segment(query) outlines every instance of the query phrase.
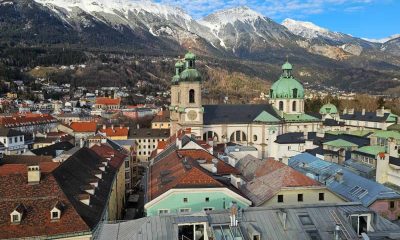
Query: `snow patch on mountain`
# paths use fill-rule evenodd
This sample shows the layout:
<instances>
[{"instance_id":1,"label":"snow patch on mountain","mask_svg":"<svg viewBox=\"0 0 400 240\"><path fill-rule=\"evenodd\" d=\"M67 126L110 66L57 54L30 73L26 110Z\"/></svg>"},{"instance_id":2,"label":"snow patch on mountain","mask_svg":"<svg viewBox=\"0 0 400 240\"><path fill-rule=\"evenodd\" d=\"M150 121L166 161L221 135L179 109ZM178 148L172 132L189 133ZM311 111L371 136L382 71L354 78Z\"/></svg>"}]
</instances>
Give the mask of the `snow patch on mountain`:
<instances>
[{"instance_id":1,"label":"snow patch on mountain","mask_svg":"<svg viewBox=\"0 0 400 240\"><path fill-rule=\"evenodd\" d=\"M290 31L294 34L303 37L307 39L312 39L321 37L337 41L343 38L343 34L337 32L333 32L329 30L316 25L314 23L302 21L299 21L287 18L282 23L283 27L284 26Z\"/></svg>"},{"instance_id":2,"label":"snow patch on mountain","mask_svg":"<svg viewBox=\"0 0 400 240\"><path fill-rule=\"evenodd\" d=\"M363 39L370 42L379 43L383 43L387 42L396 38L400 38L400 34L394 34L396 35L392 35L386 38L378 39L373 39L365 38L361 38Z\"/></svg>"}]
</instances>

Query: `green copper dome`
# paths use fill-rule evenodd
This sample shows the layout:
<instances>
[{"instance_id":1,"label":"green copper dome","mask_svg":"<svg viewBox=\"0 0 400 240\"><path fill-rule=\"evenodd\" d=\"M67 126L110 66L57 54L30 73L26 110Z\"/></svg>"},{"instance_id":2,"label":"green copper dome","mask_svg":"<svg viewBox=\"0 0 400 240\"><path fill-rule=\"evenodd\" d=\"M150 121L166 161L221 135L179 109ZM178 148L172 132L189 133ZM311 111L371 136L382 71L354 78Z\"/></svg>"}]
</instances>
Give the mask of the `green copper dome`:
<instances>
[{"instance_id":1,"label":"green copper dome","mask_svg":"<svg viewBox=\"0 0 400 240\"><path fill-rule=\"evenodd\" d=\"M201 76L199 72L195 69L191 68L187 68L181 73L180 77L180 81L201 81Z\"/></svg>"},{"instance_id":2,"label":"green copper dome","mask_svg":"<svg viewBox=\"0 0 400 240\"><path fill-rule=\"evenodd\" d=\"M282 65L282 70L292 70L292 65L287 61L286 63Z\"/></svg>"},{"instance_id":3,"label":"green copper dome","mask_svg":"<svg viewBox=\"0 0 400 240\"><path fill-rule=\"evenodd\" d=\"M184 67L184 63L180 60L176 62L175 67L176 68L183 68Z\"/></svg>"},{"instance_id":4,"label":"green copper dome","mask_svg":"<svg viewBox=\"0 0 400 240\"><path fill-rule=\"evenodd\" d=\"M196 59L196 55L189 51L189 52L185 54L185 60L195 60Z\"/></svg>"},{"instance_id":5,"label":"green copper dome","mask_svg":"<svg viewBox=\"0 0 400 240\"><path fill-rule=\"evenodd\" d=\"M281 76L278 81L277 81L271 86L270 93L270 98L274 99L275 98L301 99L304 98L304 89L301 83L296 80L291 74L292 66L289 62L286 62L282 67L283 72Z\"/></svg>"},{"instance_id":6,"label":"green copper dome","mask_svg":"<svg viewBox=\"0 0 400 240\"><path fill-rule=\"evenodd\" d=\"M334 105L330 103L324 105L320 108L319 113L322 114L337 114L338 112L337 107Z\"/></svg>"}]
</instances>

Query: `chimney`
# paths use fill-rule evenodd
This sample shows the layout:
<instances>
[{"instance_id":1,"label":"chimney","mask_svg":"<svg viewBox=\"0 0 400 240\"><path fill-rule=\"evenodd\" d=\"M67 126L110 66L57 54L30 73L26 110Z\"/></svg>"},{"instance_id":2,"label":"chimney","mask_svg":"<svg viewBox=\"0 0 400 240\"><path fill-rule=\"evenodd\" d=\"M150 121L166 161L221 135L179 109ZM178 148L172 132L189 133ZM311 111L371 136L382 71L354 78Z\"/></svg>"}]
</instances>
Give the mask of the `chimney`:
<instances>
[{"instance_id":1,"label":"chimney","mask_svg":"<svg viewBox=\"0 0 400 240\"><path fill-rule=\"evenodd\" d=\"M339 149L338 154L338 164L342 165L345 161L346 159L345 160L346 156L346 150L344 148L340 148L342 149Z\"/></svg>"},{"instance_id":2,"label":"chimney","mask_svg":"<svg viewBox=\"0 0 400 240\"><path fill-rule=\"evenodd\" d=\"M343 113L343 114L347 114L347 108L344 108Z\"/></svg>"},{"instance_id":3,"label":"chimney","mask_svg":"<svg viewBox=\"0 0 400 240\"><path fill-rule=\"evenodd\" d=\"M396 149L396 140L393 138L389 138L387 142L387 153L388 153L390 157L396 157L397 159L398 155L398 151Z\"/></svg>"},{"instance_id":4,"label":"chimney","mask_svg":"<svg viewBox=\"0 0 400 240\"><path fill-rule=\"evenodd\" d=\"M114 129L114 125L112 123L111 128L113 131Z\"/></svg>"},{"instance_id":5,"label":"chimney","mask_svg":"<svg viewBox=\"0 0 400 240\"><path fill-rule=\"evenodd\" d=\"M40 174L40 169L39 165L34 165L32 166L28 166L28 184L37 184L40 182L41 172Z\"/></svg>"},{"instance_id":6,"label":"chimney","mask_svg":"<svg viewBox=\"0 0 400 240\"><path fill-rule=\"evenodd\" d=\"M362 110L362 114L364 117L365 113L365 108L363 108Z\"/></svg>"},{"instance_id":7,"label":"chimney","mask_svg":"<svg viewBox=\"0 0 400 240\"><path fill-rule=\"evenodd\" d=\"M283 210L285 209L280 209L277 213L280 220L282 224L284 230L286 230L287 220L287 213Z\"/></svg>"},{"instance_id":8,"label":"chimney","mask_svg":"<svg viewBox=\"0 0 400 240\"><path fill-rule=\"evenodd\" d=\"M348 110L348 114L353 115L354 113L354 108Z\"/></svg>"},{"instance_id":9,"label":"chimney","mask_svg":"<svg viewBox=\"0 0 400 240\"><path fill-rule=\"evenodd\" d=\"M335 181L339 182L340 183L344 182L343 181L343 172L340 172L340 171L336 173L334 177L335 177Z\"/></svg>"},{"instance_id":10,"label":"chimney","mask_svg":"<svg viewBox=\"0 0 400 240\"><path fill-rule=\"evenodd\" d=\"M230 225L231 227L235 227L238 226L238 218L237 220L238 212L238 208L236 203L233 203L230 209Z\"/></svg>"},{"instance_id":11,"label":"chimney","mask_svg":"<svg viewBox=\"0 0 400 240\"><path fill-rule=\"evenodd\" d=\"M106 125L104 123L102 128L103 128L104 131L106 129Z\"/></svg>"}]
</instances>

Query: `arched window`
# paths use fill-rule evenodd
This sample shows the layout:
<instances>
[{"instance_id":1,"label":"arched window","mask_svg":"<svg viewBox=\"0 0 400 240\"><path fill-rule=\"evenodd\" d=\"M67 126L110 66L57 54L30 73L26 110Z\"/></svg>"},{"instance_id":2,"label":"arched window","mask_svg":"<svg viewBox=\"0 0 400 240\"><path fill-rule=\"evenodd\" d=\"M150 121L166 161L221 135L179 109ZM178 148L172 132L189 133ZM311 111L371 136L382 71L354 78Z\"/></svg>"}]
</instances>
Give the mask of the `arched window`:
<instances>
[{"instance_id":1,"label":"arched window","mask_svg":"<svg viewBox=\"0 0 400 240\"><path fill-rule=\"evenodd\" d=\"M203 140L206 141L211 139L218 142L219 141L219 137L218 136L215 132L211 131L207 131L209 132L205 132L203 135Z\"/></svg>"},{"instance_id":2,"label":"arched window","mask_svg":"<svg viewBox=\"0 0 400 240\"><path fill-rule=\"evenodd\" d=\"M195 92L192 88L189 92L189 103L195 103Z\"/></svg>"},{"instance_id":3,"label":"arched window","mask_svg":"<svg viewBox=\"0 0 400 240\"><path fill-rule=\"evenodd\" d=\"M230 139L231 142L238 142L247 141L247 137L245 133L242 131L238 130L231 134Z\"/></svg>"},{"instance_id":4,"label":"arched window","mask_svg":"<svg viewBox=\"0 0 400 240\"><path fill-rule=\"evenodd\" d=\"M253 142L256 142L258 138L257 135L253 135Z\"/></svg>"},{"instance_id":5,"label":"arched window","mask_svg":"<svg viewBox=\"0 0 400 240\"><path fill-rule=\"evenodd\" d=\"M296 101L293 101L292 104L292 111L297 111L297 108Z\"/></svg>"},{"instance_id":6,"label":"arched window","mask_svg":"<svg viewBox=\"0 0 400 240\"><path fill-rule=\"evenodd\" d=\"M274 90L270 89L270 98L274 97L273 96L273 91Z\"/></svg>"},{"instance_id":7,"label":"arched window","mask_svg":"<svg viewBox=\"0 0 400 240\"><path fill-rule=\"evenodd\" d=\"M297 98L298 96L298 90L299 89L295 88L293 90L293 98Z\"/></svg>"},{"instance_id":8,"label":"arched window","mask_svg":"<svg viewBox=\"0 0 400 240\"><path fill-rule=\"evenodd\" d=\"M284 105L283 101L280 101L279 104L279 110L282 111L284 110Z\"/></svg>"}]
</instances>

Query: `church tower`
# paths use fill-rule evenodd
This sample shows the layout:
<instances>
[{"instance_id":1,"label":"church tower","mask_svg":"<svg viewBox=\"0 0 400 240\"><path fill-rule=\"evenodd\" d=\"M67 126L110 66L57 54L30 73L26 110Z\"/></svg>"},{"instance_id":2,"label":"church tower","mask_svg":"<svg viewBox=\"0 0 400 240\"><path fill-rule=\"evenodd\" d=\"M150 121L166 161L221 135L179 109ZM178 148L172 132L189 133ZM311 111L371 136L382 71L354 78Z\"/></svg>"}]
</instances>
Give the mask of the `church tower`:
<instances>
[{"instance_id":1,"label":"church tower","mask_svg":"<svg viewBox=\"0 0 400 240\"><path fill-rule=\"evenodd\" d=\"M292 74L292 66L288 61L282 65L282 73L280 79L271 86L270 93L270 104L272 105L282 113L289 114L300 114L304 113L304 89L301 83L294 78Z\"/></svg>"},{"instance_id":2,"label":"church tower","mask_svg":"<svg viewBox=\"0 0 400 240\"><path fill-rule=\"evenodd\" d=\"M203 122L203 110L201 98L201 75L196 69L196 57L193 53L189 52L185 55L184 62L178 61L175 66L175 75L172 80L171 91L171 104L170 108L171 114L170 113L171 123L171 134L173 134L180 129L191 128L192 133L198 136L202 136Z\"/></svg>"}]
</instances>

